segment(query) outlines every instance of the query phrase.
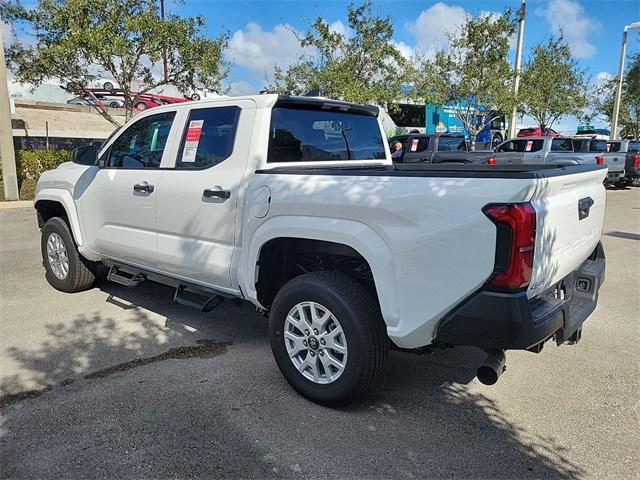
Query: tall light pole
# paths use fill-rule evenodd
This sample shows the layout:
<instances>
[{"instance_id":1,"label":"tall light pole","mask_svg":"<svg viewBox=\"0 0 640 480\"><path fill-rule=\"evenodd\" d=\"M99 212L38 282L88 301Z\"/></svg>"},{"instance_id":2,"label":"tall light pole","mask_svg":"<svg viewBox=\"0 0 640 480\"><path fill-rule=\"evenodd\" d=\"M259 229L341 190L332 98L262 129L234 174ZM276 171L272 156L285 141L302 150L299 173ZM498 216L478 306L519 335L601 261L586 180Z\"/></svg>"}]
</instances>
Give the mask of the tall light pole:
<instances>
[{"instance_id":1,"label":"tall light pole","mask_svg":"<svg viewBox=\"0 0 640 480\"><path fill-rule=\"evenodd\" d=\"M624 27L622 39L621 50L618 74L618 82L616 88L616 93L612 118L611 125L610 140L615 140L618 123L619 110L622 92L624 68L624 63L626 54L627 32L630 29L640 29L640 22L635 22Z\"/></svg>"},{"instance_id":2,"label":"tall light pole","mask_svg":"<svg viewBox=\"0 0 640 480\"><path fill-rule=\"evenodd\" d=\"M513 91L514 98L517 98L519 88L521 67L522 49L524 29L526 6L526 0L522 0L519 16L519 24L516 50L515 65L515 73ZM508 134L509 138L512 138L516 136L516 126L517 104L514 105L510 118Z\"/></svg>"},{"instance_id":3,"label":"tall light pole","mask_svg":"<svg viewBox=\"0 0 640 480\"><path fill-rule=\"evenodd\" d=\"M0 17L0 159L2 163L2 170L5 200L19 200L15 155L12 134L10 107L8 91L7 76L7 72L4 53L3 26L4 23Z\"/></svg>"},{"instance_id":4,"label":"tall light pole","mask_svg":"<svg viewBox=\"0 0 640 480\"><path fill-rule=\"evenodd\" d=\"M163 69L164 81L167 82L168 80L168 66L167 53L166 48L163 48ZM161 18L164 22L165 14L164 0L160 0L161 16Z\"/></svg>"}]
</instances>

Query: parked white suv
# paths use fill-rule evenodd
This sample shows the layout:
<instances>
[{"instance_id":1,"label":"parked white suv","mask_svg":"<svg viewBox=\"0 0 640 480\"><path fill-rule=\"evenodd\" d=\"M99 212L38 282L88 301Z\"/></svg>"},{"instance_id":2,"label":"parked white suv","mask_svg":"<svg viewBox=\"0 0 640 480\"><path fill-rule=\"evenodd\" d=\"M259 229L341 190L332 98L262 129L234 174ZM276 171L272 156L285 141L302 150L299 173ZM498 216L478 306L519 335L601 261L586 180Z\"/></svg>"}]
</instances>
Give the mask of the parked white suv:
<instances>
[{"instance_id":1,"label":"parked white suv","mask_svg":"<svg viewBox=\"0 0 640 480\"><path fill-rule=\"evenodd\" d=\"M376 108L317 98L259 95L162 106L136 116L99 149L84 147L75 152L76 163L67 163L42 175L38 183L35 204L42 233L42 252L48 281L59 291L75 292L92 287L96 264L109 266L109 279L132 287L147 279L176 286L175 301L209 310L227 298L248 300L268 315L271 344L278 367L293 387L308 398L327 405L345 404L363 394L382 375L389 347L411 350L454 345L473 345L490 353L477 375L485 383L494 383L504 369L504 349L540 350L551 337L559 344L579 340L583 323L596 306L598 290L604 278L604 258L600 238L605 210L604 167L545 165L484 166L454 165L393 165Z\"/></svg>"}]
</instances>

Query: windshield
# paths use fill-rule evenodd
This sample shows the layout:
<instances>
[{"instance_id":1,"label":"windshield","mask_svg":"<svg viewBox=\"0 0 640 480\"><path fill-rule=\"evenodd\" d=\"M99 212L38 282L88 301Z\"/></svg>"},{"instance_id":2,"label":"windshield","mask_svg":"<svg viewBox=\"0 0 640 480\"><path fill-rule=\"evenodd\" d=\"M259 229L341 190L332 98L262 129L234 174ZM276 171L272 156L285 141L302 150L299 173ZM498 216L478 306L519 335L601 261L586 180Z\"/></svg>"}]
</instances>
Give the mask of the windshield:
<instances>
[{"instance_id":1,"label":"windshield","mask_svg":"<svg viewBox=\"0 0 640 480\"><path fill-rule=\"evenodd\" d=\"M328 111L311 108L299 108L277 107L272 109L270 133L267 162L298 162L363 160L386 159L383 137L376 117L364 114L335 111Z\"/></svg>"}]
</instances>

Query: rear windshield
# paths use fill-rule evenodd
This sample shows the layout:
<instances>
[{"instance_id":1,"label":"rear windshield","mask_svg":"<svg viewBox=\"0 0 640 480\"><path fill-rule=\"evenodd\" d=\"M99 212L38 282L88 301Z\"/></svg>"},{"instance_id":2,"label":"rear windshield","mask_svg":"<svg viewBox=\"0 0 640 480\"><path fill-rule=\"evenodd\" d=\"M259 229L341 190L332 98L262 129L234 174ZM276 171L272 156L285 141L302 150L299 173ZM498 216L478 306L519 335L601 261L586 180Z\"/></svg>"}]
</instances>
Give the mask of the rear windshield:
<instances>
[{"instance_id":1,"label":"rear windshield","mask_svg":"<svg viewBox=\"0 0 640 480\"><path fill-rule=\"evenodd\" d=\"M631 152L640 152L640 141L633 141L635 142L630 142L628 146L628 151Z\"/></svg>"},{"instance_id":2,"label":"rear windshield","mask_svg":"<svg viewBox=\"0 0 640 480\"><path fill-rule=\"evenodd\" d=\"M277 107L272 109L267 163L280 162L346 161L351 160L385 159L386 156L382 134L376 117L357 113L283 107Z\"/></svg>"},{"instance_id":3,"label":"rear windshield","mask_svg":"<svg viewBox=\"0 0 640 480\"><path fill-rule=\"evenodd\" d=\"M438 143L437 151L467 151L465 137L440 137Z\"/></svg>"}]
</instances>

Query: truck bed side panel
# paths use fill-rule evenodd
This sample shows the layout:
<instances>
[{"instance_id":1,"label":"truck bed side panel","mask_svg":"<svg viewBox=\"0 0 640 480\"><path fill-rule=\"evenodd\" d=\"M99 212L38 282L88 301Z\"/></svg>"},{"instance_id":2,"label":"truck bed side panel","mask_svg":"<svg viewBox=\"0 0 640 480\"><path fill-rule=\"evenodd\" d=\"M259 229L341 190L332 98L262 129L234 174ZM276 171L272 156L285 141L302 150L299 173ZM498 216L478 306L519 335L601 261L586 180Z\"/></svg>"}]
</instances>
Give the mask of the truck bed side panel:
<instances>
[{"instance_id":1,"label":"truck bed side panel","mask_svg":"<svg viewBox=\"0 0 640 480\"><path fill-rule=\"evenodd\" d=\"M480 211L484 205L494 202L518 202L527 200L533 192L537 179L446 178L413 176L294 174L270 173L254 176L247 195L264 185L271 190L271 207L268 215L260 220L245 212L243 245L251 245L252 231L275 218L290 217L292 233L296 233L295 222L306 222L305 218L314 217L316 224L324 218L324 229L339 228L343 220L360 223L375 231L392 254L392 265L380 264L389 260L365 257L371 266L378 291L384 290L385 295L379 295L389 335L397 345L408 348L430 344L437 324L444 314L484 284L493 271L495 251L495 225ZM395 292L394 312L383 302L388 292Z\"/></svg>"}]
</instances>

